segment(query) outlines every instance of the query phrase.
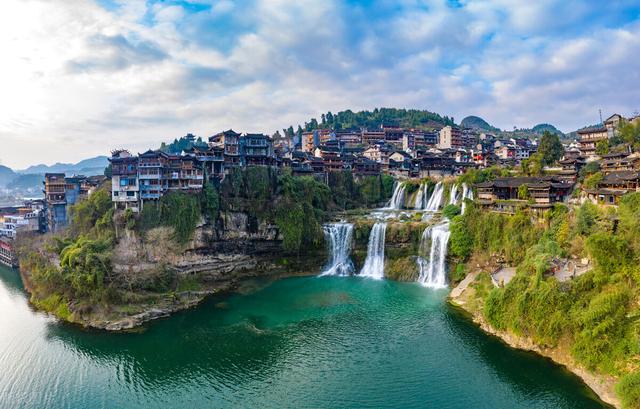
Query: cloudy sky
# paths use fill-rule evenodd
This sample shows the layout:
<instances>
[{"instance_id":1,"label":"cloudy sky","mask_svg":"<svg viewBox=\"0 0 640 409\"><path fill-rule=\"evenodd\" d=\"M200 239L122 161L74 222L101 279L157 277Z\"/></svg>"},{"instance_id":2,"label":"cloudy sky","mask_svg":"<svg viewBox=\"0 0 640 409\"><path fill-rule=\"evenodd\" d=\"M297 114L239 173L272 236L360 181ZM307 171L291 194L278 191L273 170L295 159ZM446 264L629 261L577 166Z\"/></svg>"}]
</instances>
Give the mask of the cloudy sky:
<instances>
[{"instance_id":1,"label":"cloudy sky","mask_svg":"<svg viewBox=\"0 0 640 409\"><path fill-rule=\"evenodd\" d=\"M566 132L598 121L598 108L606 115L615 112L628 115L640 109L640 5L639 1L507 0L466 1L410 0L237 0L148 1L142 0L2 0L0 7L0 163L19 169L35 163L73 162L121 147L139 151L190 132L204 137L223 129L270 132L329 111L370 109L383 106L426 109L461 119L467 115L479 115L500 128L525 127L548 121Z\"/></svg>"}]
</instances>

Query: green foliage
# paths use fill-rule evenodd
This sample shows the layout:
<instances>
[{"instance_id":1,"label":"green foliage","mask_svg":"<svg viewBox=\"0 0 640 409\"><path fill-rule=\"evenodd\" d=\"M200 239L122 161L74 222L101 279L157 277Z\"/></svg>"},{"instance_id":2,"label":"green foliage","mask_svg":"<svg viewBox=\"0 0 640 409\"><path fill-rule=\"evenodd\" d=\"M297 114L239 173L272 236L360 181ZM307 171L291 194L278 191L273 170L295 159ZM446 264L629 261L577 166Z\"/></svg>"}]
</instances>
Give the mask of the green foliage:
<instances>
[{"instance_id":1,"label":"green foliage","mask_svg":"<svg viewBox=\"0 0 640 409\"><path fill-rule=\"evenodd\" d=\"M589 162L580 169L579 173L578 182L583 183L585 179L589 176L594 174L595 173L599 172L600 168L600 166L598 162Z\"/></svg>"},{"instance_id":2,"label":"green foliage","mask_svg":"<svg viewBox=\"0 0 640 409\"><path fill-rule=\"evenodd\" d=\"M583 184L585 188L589 189L593 189L597 188L598 184L602 181L604 177L602 173L601 172L598 172L586 177Z\"/></svg>"},{"instance_id":3,"label":"green foliage","mask_svg":"<svg viewBox=\"0 0 640 409\"><path fill-rule=\"evenodd\" d=\"M442 212L445 217L451 220L453 218L461 213L461 208L458 206L453 204L449 204L444 207Z\"/></svg>"},{"instance_id":4,"label":"green foliage","mask_svg":"<svg viewBox=\"0 0 640 409\"><path fill-rule=\"evenodd\" d=\"M114 227L112 220L113 214L110 190L110 185L105 185L84 199L69 208L70 222L70 229L74 235L85 235L90 234L101 237L112 236Z\"/></svg>"},{"instance_id":5,"label":"green foliage","mask_svg":"<svg viewBox=\"0 0 640 409\"><path fill-rule=\"evenodd\" d=\"M595 152L597 155L601 155L608 154L609 152L609 144L608 140L603 140L598 142L597 141Z\"/></svg>"},{"instance_id":6,"label":"green foliage","mask_svg":"<svg viewBox=\"0 0 640 409\"><path fill-rule=\"evenodd\" d=\"M596 224L598 216L598 210L596 206L590 202L586 201L577 211L576 232L584 236L588 236L593 230Z\"/></svg>"},{"instance_id":7,"label":"green foliage","mask_svg":"<svg viewBox=\"0 0 640 409\"><path fill-rule=\"evenodd\" d=\"M627 143L631 145L637 150L640 146L640 122L635 124L629 123L624 123L619 127L619 131L620 137L624 143Z\"/></svg>"},{"instance_id":8,"label":"green foliage","mask_svg":"<svg viewBox=\"0 0 640 409\"><path fill-rule=\"evenodd\" d=\"M525 184L523 184L518 187L518 199L522 200L526 200L529 199L530 196L528 188L529 187Z\"/></svg>"},{"instance_id":9,"label":"green foliage","mask_svg":"<svg viewBox=\"0 0 640 409\"><path fill-rule=\"evenodd\" d=\"M463 260L467 259L470 256L474 246L474 237L467 224L467 220L462 216L452 218L450 229L451 234L450 237L450 254Z\"/></svg>"},{"instance_id":10,"label":"green foliage","mask_svg":"<svg viewBox=\"0 0 640 409\"><path fill-rule=\"evenodd\" d=\"M632 348L625 333L628 329L625 325L627 308L630 298L630 290L624 286L621 285L605 289L590 300L586 308L576 314L576 318L578 330L573 348L573 355L590 369L600 368L609 371L613 369L612 361L625 355Z\"/></svg>"},{"instance_id":11,"label":"green foliage","mask_svg":"<svg viewBox=\"0 0 640 409\"><path fill-rule=\"evenodd\" d=\"M83 236L63 249L60 254L60 266L65 277L65 281L70 283L76 297L97 299L101 298L106 276L111 273L111 261L110 263L112 245L110 241L102 240L91 240Z\"/></svg>"},{"instance_id":12,"label":"green foliage","mask_svg":"<svg viewBox=\"0 0 640 409\"><path fill-rule=\"evenodd\" d=\"M550 133L549 131L544 131L539 143L538 148L538 152L542 158L542 162L546 165L550 165L554 163L560 159L564 153L564 149L558 135Z\"/></svg>"},{"instance_id":13,"label":"green foliage","mask_svg":"<svg viewBox=\"0 0 640 409\"><path fill-rule=\"evenodd\" d=\"M218 217L219 210L220 206L220 198L217 190L213 187L209 181L204 184L201 196L201 208L203 216L210 222L214 222Z\"/></svg>"},{"instance_id":14,"label":"green foliage","mask_svg":"<svg viewBox=\"0 0 640 409\"><path fill-rule=\"evenodd\" d=\"M458 183L465 183L469 186L479 183L490 181L498 177L508 176L509 172L497 166L493 166L485 169L468 169L463 175L458 178ZM506 174L503 172L507 172Z\"/></svg>"},{"instance_id":15,"label":"green foliage","mask_svg":"<svg viewBox=\"0 0 640 409\"><path fill-rule=\"evenodd\" d=\"M520 173L526 176L540 176L544 174L545 158L541 152L536 152L538 153L532 154L529 158L521 160L520 169Z\"/></svg>"},{"instance_id":16,"label":"green foliage","mask_svg":"<svg viewBox=\"0 0 640 409\"><path fill-rule=\"evenodd\" d=\"M383 124L395 124L407 128L431 128L434 124L449 125L454 125L453 119L446 116L443 117L438 114L423 110L410 109L412 110L389 108L377 108L372 111L366 111L354 112L350 110L342 111L335 114L329 112L321 117L320 123L314 118L305 123L304 129L309 131L321 128L330 128L338 130L352 128L378 128Z\"/></svg>"},{"instance_id":17,"label":"green foliage","mask_svg":"<svg viewBox=\"0 0 640 409\"><path fill-rule=\"evenodd\" d=\"M204 148L208 147L207 143L203 141L201 137L199 137L196 139L192 139L193 135L189 134L179 139L174 139L173 143L167 144L163 142L160 147L161 151L172 154L179 154L183 151L188 150L194 147Z\"/></svg>"},{"instance_id":18,"label":"green foliage","mask_svg":"<svg viewBox=\"0 0 640 409\"><path fill-rule=\"evenodd\" d=\"M200 203L197 197L195 196L179 192L172 192L163 196L160 201L160 224L172 227L174 230L174 239L179 243L183 244L191 240L201 214Z\"/></svg>"},{"instance_id":19,"label":"green foliage","mask_svg":"<svg viewBox=\"0 0 640 409\"><path fill-rule=\"evenodd\" d=\"M620 398L625 409L635 409L640 408L640 371L631 373L623 377L616 386L616 391Z\"/></svg>"}]
</instances>

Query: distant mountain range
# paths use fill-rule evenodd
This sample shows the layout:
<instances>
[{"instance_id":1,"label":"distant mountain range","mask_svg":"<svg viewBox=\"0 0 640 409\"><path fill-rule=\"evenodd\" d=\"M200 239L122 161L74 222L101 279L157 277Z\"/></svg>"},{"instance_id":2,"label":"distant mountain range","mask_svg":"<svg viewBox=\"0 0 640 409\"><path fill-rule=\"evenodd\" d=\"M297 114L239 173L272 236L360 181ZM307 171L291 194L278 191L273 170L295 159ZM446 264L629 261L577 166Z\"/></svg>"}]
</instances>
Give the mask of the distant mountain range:
<instances>
[{"instance_id":1,"label":"distant mountain range","mask_svg":"<svg viewBox=\"0 0 640 409\"><path fill-rule=\"evenodd\" d=\"M491 125L481 117L475 116L467 116L460 123L461 127L474 129L479 131L488 132L499 134L503 134L507 132L513 136L522 137L541 135L546 131L557 134L561 137L565 135L554 126L546 123L538 124L531 128L524 128L513 131L503 131L498 128Z\"/></svg>"},{"instance_id":2,"label":"distant mountain range","mask_svg":"<svg viewBox=\"0 0 640 409\"><path fill-rule=\"evenodd\" d=\"M76 174L88 176L99 175L103 174L105 168L109 163L106 156L99 156L87 159L74 164L70 163L57 163L53 165L40 164L31 166L25 169L15 171L5 166L0 165L0 188L7 188L13 190L39 192L42 188L42 183L45 173L64 173L68 175Z\"/></svg>"},{"instance_id":3,"label":"distant mountain range","mask_svg":"<svg viewBox=\"0 0 640 409\"><path fill-rule=\"evenodd\" d=\"M17 173L24 174L38 174L51 173L82 174L86 176L101 174L108 165L108 158L105 156L99 156L83 160L75 164L69 163L58 163L51 165L40 164L31 166L23 170L18 170Z\"/></svg>"}]
</instances>

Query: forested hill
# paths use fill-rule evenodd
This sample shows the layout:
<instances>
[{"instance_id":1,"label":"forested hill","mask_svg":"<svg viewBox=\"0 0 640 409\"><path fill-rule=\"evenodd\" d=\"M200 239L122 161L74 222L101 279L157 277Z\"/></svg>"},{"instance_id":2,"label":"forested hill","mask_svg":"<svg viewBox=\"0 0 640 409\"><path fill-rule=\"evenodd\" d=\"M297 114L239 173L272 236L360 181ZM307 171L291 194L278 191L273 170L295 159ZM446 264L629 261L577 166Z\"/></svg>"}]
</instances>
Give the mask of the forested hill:
<instances>
[{"instance_id":1,"label":"forested hill","mask_svg":"<svg viewBox=\"0 0 640 409\"><path fill-rule=\"evenodd\" d=\"M329 112L321 115L320 119L313 118L304 123L304 127L298 124L297 132L308 131L317 129L328 128L337 130L355 128L379 128L382 124L395 125L407 128L439 128L446 125L454 125L454 119L447 116L443 116L426 110L389 108L377 108L372 111L364 111L354 112L350 110L342 111L335 114ZM294 132L293 126L290 127L284 131L286 136L293 136Z\"/></svg>"}]
</instances>

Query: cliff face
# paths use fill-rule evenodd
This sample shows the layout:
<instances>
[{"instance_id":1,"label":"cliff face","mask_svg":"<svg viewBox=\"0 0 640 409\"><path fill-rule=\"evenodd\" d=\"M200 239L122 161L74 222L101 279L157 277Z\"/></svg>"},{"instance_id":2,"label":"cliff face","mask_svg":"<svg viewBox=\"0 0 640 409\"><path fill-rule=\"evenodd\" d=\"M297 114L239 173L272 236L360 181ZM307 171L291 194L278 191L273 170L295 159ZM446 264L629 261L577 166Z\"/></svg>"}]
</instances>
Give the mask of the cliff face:
<instances>
[{"instance_id":1,"label":"cliff face","mask_svg":"<svg viewBox=\"0 0 640 409\"><path fill-rule=\"evenodd\" d=\"M174 272L179 280L188 277L196 278L200 283L209 285L233 283L242 278L253 276L287 274L313 274L319 271L327 257L324 247L305 251L304 255L286 254L282 248L282 239L276 226L251 219L245 212L225 212L221 214L220 221L215 227L203 224L198 225L195 231L193 240L183 246L177 245L171 238L171 229L163 227L150 230L142 237L133 231L127 230L121 235L114 251L113 262L114 273L122 277L132 275L142 279L168 269Z\"/></svg>"}]
</instances>

